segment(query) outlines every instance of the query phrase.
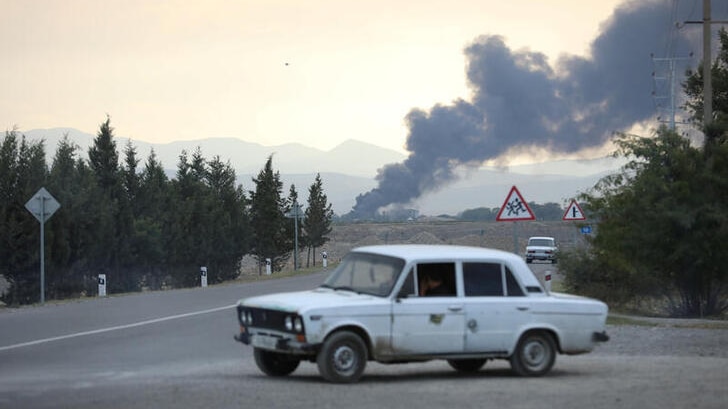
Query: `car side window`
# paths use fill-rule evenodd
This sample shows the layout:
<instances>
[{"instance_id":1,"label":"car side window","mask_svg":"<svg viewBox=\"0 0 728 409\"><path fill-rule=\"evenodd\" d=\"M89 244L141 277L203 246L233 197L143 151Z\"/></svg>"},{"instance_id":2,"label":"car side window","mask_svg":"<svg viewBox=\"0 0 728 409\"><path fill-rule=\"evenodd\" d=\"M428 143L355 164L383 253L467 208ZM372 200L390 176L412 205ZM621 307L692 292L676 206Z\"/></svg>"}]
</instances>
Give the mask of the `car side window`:
<instances>
[{"instance_id":1,"label":"car side window","mask_svg":"<svg viewBox=\"0 0 728 409\"><path fill-rule=\"evenodd\" d=\"M417 295L417 288L415 285L414 269L410 269L408 272L404 282L397 295L399 299L400 298L406 298L411 297Z\"/></svg>"},{"instance_id":2,"label":"car side window","mask_svg":"<svg viewBox=\"0 0 728 409\"><path fill-rule=\"evenodd\" d=\"M463 273L465 296L503 296L503 285L501 264L495 263L479 263L463 263Z\"/></svg>"},{"instance_id":3,"label":"car side window","mask_svg":"<svg viewBox=\"0 0 728 409\"><path fill-rule=\"evenodd\" d=\"M441 296L451 297L457 295L456 289L455 272L455 263L451 262L445 263L417 263L418 292L420 296Z\"/></svg>"},{"instance_id":4,"label":"car side window","mask_svg":"<svg viewBox=\"0 0 728 409\"><path fill-rule=\"evenodd\" d=\"M523 296L525 295L522 289L513 275L510 269L506 266L505 272L506 276L507 294L509 296Z\"/></svg>"}]
</instances>

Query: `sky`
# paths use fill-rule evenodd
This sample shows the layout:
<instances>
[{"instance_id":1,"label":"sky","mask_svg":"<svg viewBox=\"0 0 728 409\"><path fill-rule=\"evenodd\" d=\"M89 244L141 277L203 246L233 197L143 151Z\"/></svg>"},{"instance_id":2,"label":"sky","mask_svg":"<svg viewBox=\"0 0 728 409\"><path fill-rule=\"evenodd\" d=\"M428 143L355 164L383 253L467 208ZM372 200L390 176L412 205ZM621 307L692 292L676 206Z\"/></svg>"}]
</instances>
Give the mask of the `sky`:
<instances>
[{"instance_id":1,"label":"sky","mask_svg":"<svg viewBox=\"0 0 728 409\"><path fill-rule=\"evenodd\" d=\"M599 158L613 151L614 134L626 132L649 136L664 118L669 84L659 59L675 62L675 89L687 67L696 69L702 57L702 28L680 22L702 19L702 0L396 0L262 0L258 1L44 0L0 0L4 18L0 28L0 47L4 57L0 67L0 123L8 129L71 128L94 134L109 115L117 137L156 143L230 136L269 147L293 142L327 151L352 138L404 153L403 162L383 165L376 174L377 187L356 197L355 216L368 217L388 208L406 206L464 177L481 166L506 166L547 160ZM728 20L728 2L713 1L712 19Z\"/></svg>"},{"instance_id":2,"label":"sky","mask_svg":"<svg viewBox=\"0 0 728 409\"><path fill-rule=\"evenodd\" d=\"M255 1L45 0L0 0L4 20L0 26L0 95L0 124L6 131L66 127L94 134L109 115L116 136L154 143L230 136L268 146L294 142L328 151L348 139L356 139L406 153L410 130L406 118L413 109L425 110L471 98L474 93L467 77L468 61L465 50L483 36L500 36L510 51L542 53L552 65L562 55L589 56L591 44L621 0L458 0L442 1L420 0L259 0Z\"/></svg>"}]
</instances>

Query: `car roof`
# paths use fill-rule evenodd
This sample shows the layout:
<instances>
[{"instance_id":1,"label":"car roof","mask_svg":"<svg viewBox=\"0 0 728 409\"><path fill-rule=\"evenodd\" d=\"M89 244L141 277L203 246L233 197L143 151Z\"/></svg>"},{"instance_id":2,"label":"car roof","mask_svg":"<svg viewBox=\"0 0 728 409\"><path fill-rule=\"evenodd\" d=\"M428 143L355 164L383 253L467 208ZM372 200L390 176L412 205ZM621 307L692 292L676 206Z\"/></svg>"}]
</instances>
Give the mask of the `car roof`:
<instances>
[{"instance_id":1,"label":"car roof","mask_svg":"<svg viewBox=\"0 0 728 409\"><path fill-rule=\"evenodd\" d=\"M404 259L407 261L417 260L418 261L441 261L444 259L479 259L520 260L520 256L513 253L495 249L478 247L451 245L406 244L394 244L392 245L381 245L365 246L352 249L352 252L360 252L380 254Z\"/></svg>"},{"instance_id":2,"label":"car roof","mask_svg":"<svg viewBox=\"0 0 728 409\"><path fill-rule=\"evenodd\" d=\"M530 237L529 240L534 239L544 239L553 240L554 238L555 237L545 236L532 236L534 237Z\"/></svg>"}]
</instances>

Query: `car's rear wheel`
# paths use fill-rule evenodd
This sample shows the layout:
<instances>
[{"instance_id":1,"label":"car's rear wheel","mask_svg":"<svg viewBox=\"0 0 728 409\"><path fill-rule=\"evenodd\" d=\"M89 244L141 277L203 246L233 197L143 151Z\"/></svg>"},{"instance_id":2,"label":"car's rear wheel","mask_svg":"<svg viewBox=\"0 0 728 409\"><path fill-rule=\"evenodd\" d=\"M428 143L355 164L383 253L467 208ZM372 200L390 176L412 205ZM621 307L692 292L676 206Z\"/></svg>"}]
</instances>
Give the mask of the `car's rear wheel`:
<instances>
[{"instance_id":1,"label":"car's rear wheel","mask_svg":"<svg viewBox=\"0 0 728 409\"><path fill-rule=\"evenodd\" d=\"M254 354L255 362L260 370L267 375L276 377L287 376L296 370L300 363L300 360L289 355L266 350L258 348L254 348Z\"/></svg>"},{"instance_id":2,"label":"car's rear wheel","mask_svg":"<svg viewBox=\"0 0 728 409\"><path fill-rule=\"evenodd\" d=\"M317 363L321 376L329 382L340 383L352 383L358 381L362 375L366 366L367 360L367 349L363 340L356 334L349 331L341 331L333 334L326 339L317 357Z\"/></svg>"},{"instance_id":3,"label":"car's rear wheel","mask_svg":"<svg viewBox=\"0 0 728 409\"><path fill-rule=\"evenodd\" d=\"M529 332L522 336L514 352L510 358L510 363L513 371L522 376L540 376L545 374L550 371L554 364L556 356L556 348L552 336L544 332Z\"/></svg>"},{"instance_id":4,"label":"car's rear wheel","mask_svg":"<svg viewBox=\"0 0 728 409\"><path fill-rule=\"evenodd\" d=\"M470 373L476 372L480 370L486 363L488 359L463 359L459 360L447 360L448 363L451 367L459 372Z\"/></svg>"}]
</instances>

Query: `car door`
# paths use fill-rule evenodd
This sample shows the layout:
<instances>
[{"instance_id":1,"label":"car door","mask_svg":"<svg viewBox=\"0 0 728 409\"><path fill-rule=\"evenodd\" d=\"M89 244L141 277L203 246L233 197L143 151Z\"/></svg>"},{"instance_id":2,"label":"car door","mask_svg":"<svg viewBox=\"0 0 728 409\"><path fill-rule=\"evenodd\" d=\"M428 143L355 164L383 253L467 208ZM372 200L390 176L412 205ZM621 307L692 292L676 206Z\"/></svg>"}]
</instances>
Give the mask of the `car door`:
<instances>
[{"instance_id":1,"label":"car door","mask_svg":"<svg viewBox=\"0 0 728 409\"><path fill-rule=\"evenodd\" d=\"M407 356L458 353L462 352L464 342L463 333L465 322L462 300L457 296L456 286L455 263L421 263L410 269L397 298L393 301L391 334L392 350L395 355ZM419 284L424 273L433 270L441 271L448 291L444 291L436 296L424 296L419 294Z\"/></svg>"},{"instance_id":2,"label":"car door","mask_svg":"<svg viewBox=\"0 0 728 409\"><path fill-rule=\"evenodd\" d=\"M476 353L505 353L512 349L518 329L531 320L530 302L522 287L508 268L500 262L463 262L463 278L464 296L463 301L466 325L465 336L465 351Z\"/></svg>"}]
</instances>

